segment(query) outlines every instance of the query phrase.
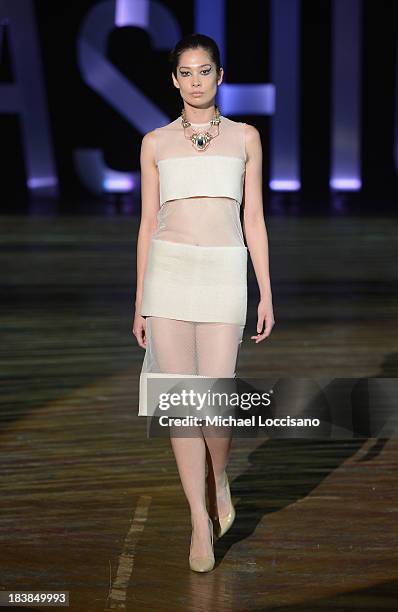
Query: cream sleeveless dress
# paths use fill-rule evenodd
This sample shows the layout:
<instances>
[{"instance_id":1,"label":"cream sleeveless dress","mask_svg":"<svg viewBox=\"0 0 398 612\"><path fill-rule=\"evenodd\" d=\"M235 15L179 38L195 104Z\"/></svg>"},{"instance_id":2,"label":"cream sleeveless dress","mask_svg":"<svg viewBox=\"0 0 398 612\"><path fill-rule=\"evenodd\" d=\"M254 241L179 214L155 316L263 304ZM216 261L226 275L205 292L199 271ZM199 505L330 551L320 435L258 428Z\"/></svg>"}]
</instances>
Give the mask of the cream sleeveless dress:
<instances>
[{"instance_id":1,"label":"cream sleeveless dress","mask_svg":"<svg viewBox=\"0 0 398 612\"><path fill-rule=\"evenodd\" d=\"M147 345L140 375L139 402L138 416L147 416L147 382L150 377L192 377L233 378L247 314L247 248L244 241L240 219L240 206L242 202L246 160L244 123L233 121L222 115L218 134L205 151L197 151L185 136L180 117L168 124L155 130L156 159L159 175L160 207L157 216L157 228L152 236L144 278L141 315L146 318L146 333ZM194 129L210 125L192 123Z\"/></svg>"}]
</instances>

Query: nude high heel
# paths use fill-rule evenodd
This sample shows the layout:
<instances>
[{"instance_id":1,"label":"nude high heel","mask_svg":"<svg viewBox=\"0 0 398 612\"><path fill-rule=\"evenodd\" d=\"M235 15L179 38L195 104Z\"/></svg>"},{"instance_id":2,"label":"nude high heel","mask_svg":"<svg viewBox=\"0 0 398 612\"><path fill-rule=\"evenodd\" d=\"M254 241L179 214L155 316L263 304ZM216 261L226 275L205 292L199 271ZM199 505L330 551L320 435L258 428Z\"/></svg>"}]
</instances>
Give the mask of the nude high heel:
<instances>
[{"instance_id":1,"label":"nude high heel","mask_svg":"<svg viewBox=\"0 0 398 612\"><path fill-rule=\"evenodd\" d=\"M222 537L230 528L234 521L236 516L236 512L232 502L231 494L229 484L228 477L226 473L226 487L228 494L230 502L230 506L231 508L229 513L224 517L218 517L219 526L218 534L218 538Z\"/></svg>"},{"instance_id":2,"label":"nude high heel","mask_svg":"<svg viewBox=\"0 0 398 612\"><path fill-rule=\"evenodd\" d=\"M207 572L212 570L215 564L214 550L210 556L202 557L191 557L192 541L192 535L191 533L190 553L189 557L189 561L190 569L197 572ZM213 550L213 524L209 516L209 522L211 538L211 544Z\"/></svg>"}]
</instances>

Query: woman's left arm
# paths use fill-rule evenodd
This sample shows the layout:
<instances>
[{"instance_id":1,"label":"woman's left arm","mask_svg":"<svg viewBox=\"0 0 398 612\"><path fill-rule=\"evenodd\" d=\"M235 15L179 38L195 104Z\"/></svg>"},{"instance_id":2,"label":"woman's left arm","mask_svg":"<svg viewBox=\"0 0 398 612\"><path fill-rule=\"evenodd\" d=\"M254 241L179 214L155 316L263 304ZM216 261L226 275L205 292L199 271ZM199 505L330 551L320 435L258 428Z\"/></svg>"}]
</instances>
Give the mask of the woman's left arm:
<instances>
[{"instance_id":1,"label":"woman's left arm","mask_svg":"<svg viewBox=\"0 0 398 612\"><path fill-rule=\"evenodd\" d=\"M258 308L257 334L250 337L257 343L269 336L275 323L273 312L272 297L269 267L269 256L268 237L264 218L262 190L262 146L259 132L253 125L245 124L246 150L246 169L244 191L243 214L243 229L259 287L260 297Z\"/></svg>"}]
</instances>

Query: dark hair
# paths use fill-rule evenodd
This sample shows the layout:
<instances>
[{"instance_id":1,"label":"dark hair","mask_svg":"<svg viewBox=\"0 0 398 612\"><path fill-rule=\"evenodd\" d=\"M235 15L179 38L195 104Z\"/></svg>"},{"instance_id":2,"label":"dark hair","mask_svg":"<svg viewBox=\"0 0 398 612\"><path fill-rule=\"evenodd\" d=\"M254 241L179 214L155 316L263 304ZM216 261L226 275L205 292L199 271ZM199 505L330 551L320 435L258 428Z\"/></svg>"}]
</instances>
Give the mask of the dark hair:
<instances>
[{"instance_id":1,"label":"dark hair","mask_svg":"<svg viewBox=\"0 0 398 612\"><path fill-rule=\"evenodd\" d=\"M216 66L217 72L219 72L221 64L219 48L213 39L205 35L198 33L191 33L182 38L169 53L168 59L172 66L172 71L177 78L177 68L180 55L186 50L201 47L205 49Z\"/></svg>"}]
</instances>

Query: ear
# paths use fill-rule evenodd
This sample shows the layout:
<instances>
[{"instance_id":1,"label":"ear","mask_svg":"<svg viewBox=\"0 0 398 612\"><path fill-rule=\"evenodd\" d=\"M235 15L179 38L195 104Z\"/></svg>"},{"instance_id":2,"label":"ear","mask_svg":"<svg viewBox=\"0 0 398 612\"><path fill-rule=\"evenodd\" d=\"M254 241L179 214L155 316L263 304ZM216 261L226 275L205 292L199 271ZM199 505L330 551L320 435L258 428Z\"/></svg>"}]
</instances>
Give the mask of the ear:
<instances>
[{"instance_id":1,"label":"ear","mask_svg":"<svg viewBox=\"0 0 398 612\"><path fill-rule=\"evenodd\" d=\"M224 72L222 67L220 67L219 76L217 82L218 86L219 85L221 84L223 80Z\"/></svg>"},{"instance_id":2,"label":"ear","mask_svg":"<svg viewBox=\"0 0 398 612\"><path fill-rule=\"evenodd\" d=\"M172 80L174 85L177 89L181 89L180 88L178 81L175 76L173 72L171 74L172 76Z\"/></svg>"}]
</instances>

